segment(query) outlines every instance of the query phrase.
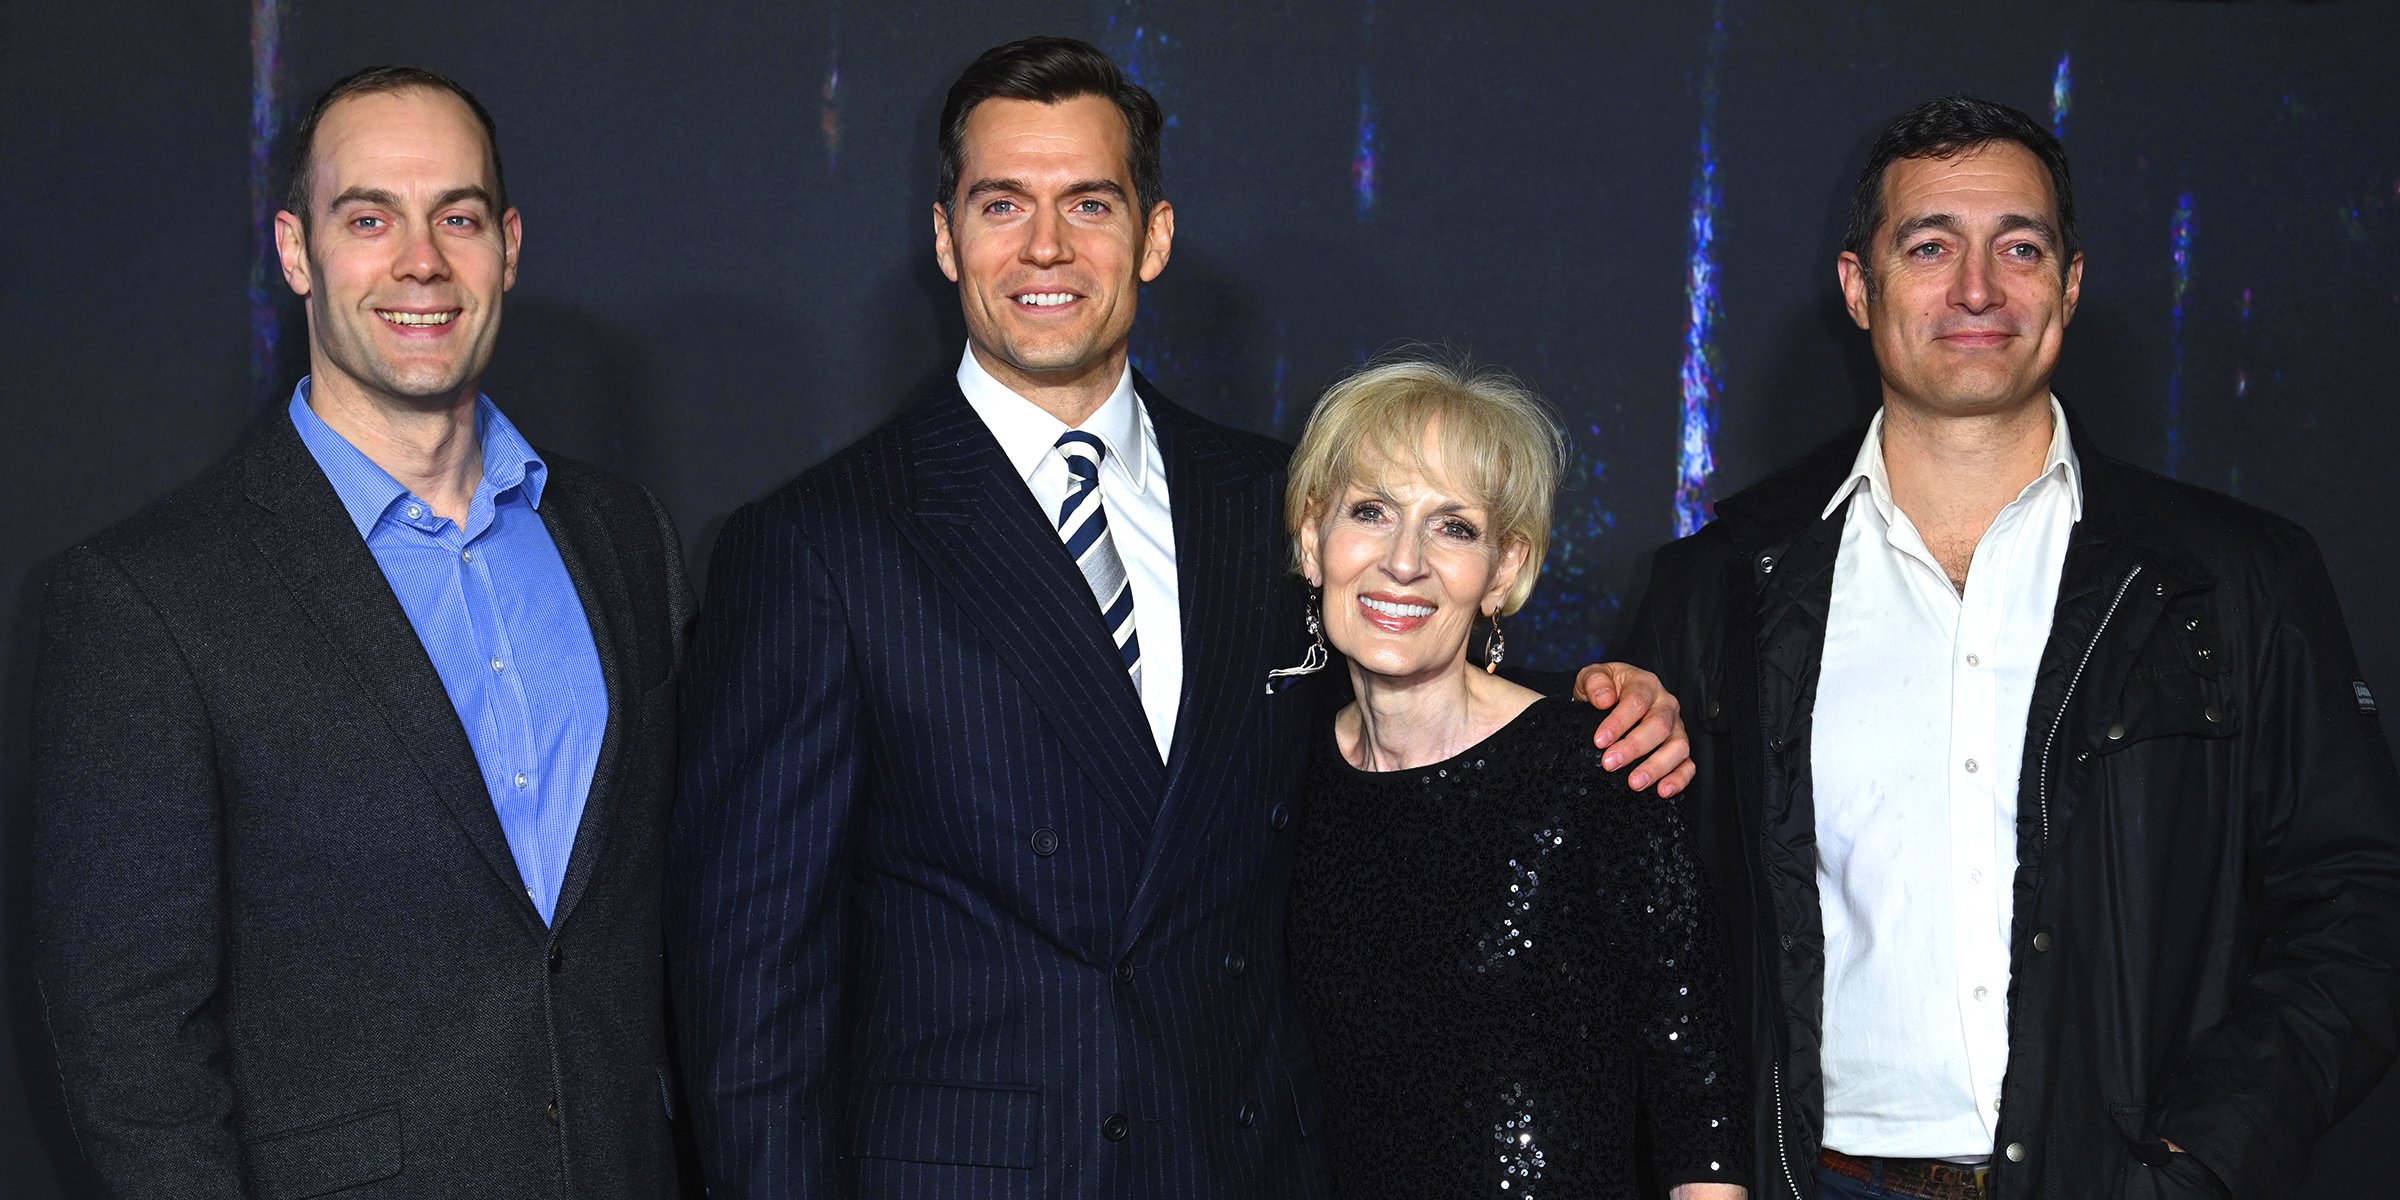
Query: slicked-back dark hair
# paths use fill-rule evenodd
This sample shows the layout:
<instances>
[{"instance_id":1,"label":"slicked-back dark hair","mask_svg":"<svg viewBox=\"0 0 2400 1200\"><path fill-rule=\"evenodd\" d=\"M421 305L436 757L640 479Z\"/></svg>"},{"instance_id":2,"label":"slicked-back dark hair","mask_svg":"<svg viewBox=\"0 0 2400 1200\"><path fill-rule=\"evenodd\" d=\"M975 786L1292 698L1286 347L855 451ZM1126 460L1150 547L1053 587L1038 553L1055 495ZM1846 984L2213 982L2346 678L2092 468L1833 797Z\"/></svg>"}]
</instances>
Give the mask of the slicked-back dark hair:
<instances>
[{"instance_id":1,"label":"slicked-back dark hair","mask_svg":"<svg viewBox=\"0 0 2400 1200\"><path fill-rule=\"evenodd\" d=\"M2017 143L2033 155L2047 170L2058 212L2060 245L2059 266L2063 277L2078 249L2068 163L2061 142L2037 121L2016 108L1969 96L1949 95L1919 105L1901 114L1877 137L1853 194L1843 248L1858 257L1869 295L1876 291L1871 243L1886 216L1882 184L1892 162L1907 159L1946 159L1997 142Z\"/></svg>"},{"instance_id":2,"label":"slicked-back dark hair","mask_svg":"<svg viewBox=\"0 0 2400 1200\"><path fill-rule=\"evenodd\" d=\"M1129 131L1128 154L1141 216L1146 217L1163 198L1160 138L1163 118L1157 101L1096 47L1077 39L1039 35L988 49L966 68L949 89L939 125L938 201L947 213L955 202L963 166L963 140L967 121L974 107L989 99L1011 99L1053 104L1091 94L1110 100L1124 117Z\"/></svg>"},{"instance_id":3,"label":"slicked-back dark hair","mask_svg":"<svg viewBox=\"0 0 2400 1200\"><path fill-rule=\"evenodd\" d=\"M455 96L467 106L484 128L493 175L493 202L497 211L505 212L508 207L495 121L487 110L466 88L448 77L427 69L403 65L382 65L365 68L337 81L319 96L293 132L287 162L285 208L300 217L304 230L312 220L310 182L314 137L325 113L339 101L357 96L418 90L442 92Z\"/></svg>"}]
</instances>

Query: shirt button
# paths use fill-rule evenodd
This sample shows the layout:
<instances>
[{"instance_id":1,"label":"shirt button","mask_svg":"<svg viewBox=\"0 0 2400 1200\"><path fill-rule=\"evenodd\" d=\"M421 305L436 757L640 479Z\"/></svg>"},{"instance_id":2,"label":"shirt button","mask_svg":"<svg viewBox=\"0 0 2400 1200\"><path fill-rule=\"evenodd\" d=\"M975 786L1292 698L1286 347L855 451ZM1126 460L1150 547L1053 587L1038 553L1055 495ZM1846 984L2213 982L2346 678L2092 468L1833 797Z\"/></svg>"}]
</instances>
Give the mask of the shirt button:
<instances>
[{"instance_id":1,"label":"shirt button","mask_svg":"<svg viewBox=\"0 0 2400 1200\"><path fill-rule=\"evenodd\" d=\"M514 775L514 784L519 789L523 789L527 787L529 782L529 777L526 772L520 771Z\"/></svg>"},{"instance_id":2,"label":"shirt button","mask_svg":"<svg viewBox=\"0 0 2400 1200\"><path fill-rule=\"evenodd\" d=\"M493 657L490 662L491 670L496 673L504 672L504 664L502 659L498 657Z\"/></svg>"},{"instance_id":3,"label":"shirt button","mask_svg":"<svg viewBox=\"0 0 2400 1200\"><path fill-rule=\"evenodd\" d=\"M468 563L473 562L473 552L470 550L464 550L462 553L462 560Z\"/></svg>"},{"instance_id":4,"label":"shirt button","mask_svg":"<svg viewBox=\"0 0 2400 1200\"><path fill-rule=\"evenodd\" d=\"M1971 667L1975 667L1980 665L1980 659L1978 654L1970 653L1965 656L1965 664Z\"/></svg>"},{"instance_id":5,"label":"shirt button","mask_svg":"<svg viewBox=\"0 0 2400 1200\"><path fill-rule=\"evenodd\" d=\"M1976 986L1972 992L1973 998L1980 1002L1988 998L1988 988L1983 986Z\"/></svg>"},{"instance_id":6,"label":"shirt button","mask_svg":"<svg viewBox=\"0 0 2400 1200\"><path fill-rule=\"evenodd\" d=\"M1970 869L1967 874L1967 878L1970 883L1980 884L1983 879L1983 873L1978 869ZM520 780L523 778L520 774Z\"/></svg>"},{"instance_id":7,"label":"shirt button","mask_svg":"<svg viewBox=\"0 0 2400 1200\"><path fill-rule=\"evenodd\" d=\"M1979 769L1979 765L1976 759L1968 758L1964 763L1964 769L1969 773L1976 773Z\"/></svg>"},{"instance_id":8,"label":"shirt button","mask_svg":"<svg viewBox=\"0 0 2400 1200\"><path fill-rule=\"evenodd\" d=\"M1113 1114L1104 1119L1101 1125L1102 1137L1111 1142L1119 1142L1124 1140L1129 1132L1129 1123L1126 1117L1121 1114Z\"/></svg>"},{"instance_id":9,"label":"shirt button","mask_svg":"<svg viewBox=\"0 0 2400 1200\"><path fill-rule=\"evenodd\" d=\"M411 520L420 519L423 515L423 510L421 506L414 504L410 504L406 510L407 515Z\"/></svg>"}]
</instances>

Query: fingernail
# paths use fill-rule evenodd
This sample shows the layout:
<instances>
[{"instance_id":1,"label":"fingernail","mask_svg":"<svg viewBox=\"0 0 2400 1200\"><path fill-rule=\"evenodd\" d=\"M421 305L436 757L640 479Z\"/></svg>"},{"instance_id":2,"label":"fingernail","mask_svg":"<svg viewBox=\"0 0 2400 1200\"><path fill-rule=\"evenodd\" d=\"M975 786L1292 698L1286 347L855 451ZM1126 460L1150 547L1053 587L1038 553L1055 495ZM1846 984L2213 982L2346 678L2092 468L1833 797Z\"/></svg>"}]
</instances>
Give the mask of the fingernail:
<instances>
[{"instance_id":1,"label":"fingernail","mask_svg":"<svg viewBox=\"0 0 2400 1200\"><path fill-rule=\"evenodd\" d=\"M1605 729L1596 731L1594 742L1596 747L1604 748L1613 743L1616 737L1614 733Z\"/></svg>"},{"instance_id":2,"label":"fingernail","mask_svg":"<svg viewBox=\"0 0 2400 1200\"><path fill-rule=\"evenodd\" d=\"M1619 756L1612 754L1603 755L1603 766L1605 770L1616 770L1620 764Z\"/></svg>"},{"instance_id":3,"label":"fingernail","mask_svg":"<svg viewBox=\"0 0 2400 1200\"><path fill-rule=\"evenodd\" d=\"M1645 774L1635 773L1629 781L1632 789L1638 791L1648 787L1649 779Z\"/></svg>"}]
</instances>

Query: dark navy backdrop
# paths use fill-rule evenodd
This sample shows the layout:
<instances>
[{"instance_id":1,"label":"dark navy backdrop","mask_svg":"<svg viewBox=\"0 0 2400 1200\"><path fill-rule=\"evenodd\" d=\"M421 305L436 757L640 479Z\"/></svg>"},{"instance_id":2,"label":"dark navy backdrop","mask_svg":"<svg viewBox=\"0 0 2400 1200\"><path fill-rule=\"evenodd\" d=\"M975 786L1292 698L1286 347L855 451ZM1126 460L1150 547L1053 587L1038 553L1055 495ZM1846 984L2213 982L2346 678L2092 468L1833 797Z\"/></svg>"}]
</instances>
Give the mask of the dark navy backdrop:
<instances>
[{"instance_id":1,"label":"dark navy backdrop","mask_svg":"<svg viewBox=\"0 0 2400 1200\"><path fill-rule=\"evenodd\" d=\"M415 61L459 75L495 111L528 237L489 390L538 442L644 480L675 512L698 564L725 512L869 429L956 360L961 326L929 253L932 127L945 81L981 47L1035 30L1080 34L1117 54L1165 104L1168 195L1178 204L1178 255L1145 297L1136 356L1163 388L1206 414L1292 436L1317 390L1358 358L1408 340L1447 343L1519 372L1560 406L1580 456L1552 571L1509 647L1543 666L1581 663L1605 647L1641 554L1721 495L1864 417L1875 396L1864 344L1836 305L1832 266L1847 185L1875 128L1909 102L1954 89L2000 98L2058 123L2074 161L2089 268L2058 389L2109 450L2298 517L2323 540L2372 679L2400 688L2390 455L2400 418L2384 357L2400 336L2400 95L2389 75L2400 23L2380 5L2032 4L1995 14L1944 3L1519 4L1341 3L734 3L673 9L604 0L572 5L90 2L0 5L0 355L7 381L0 604L7 606L0 818L0 1190L29 1198L79 1194L26 966L24 716L42 568L63 548L193 476L229 450L252 415L289 392L305 333L264 256L255 155L315 90L370 61ZM2400 1084L2386 1089L2321 1149L2311 1193L2363 1182L2400 1121Z\"/></svg>"}]
</instances>

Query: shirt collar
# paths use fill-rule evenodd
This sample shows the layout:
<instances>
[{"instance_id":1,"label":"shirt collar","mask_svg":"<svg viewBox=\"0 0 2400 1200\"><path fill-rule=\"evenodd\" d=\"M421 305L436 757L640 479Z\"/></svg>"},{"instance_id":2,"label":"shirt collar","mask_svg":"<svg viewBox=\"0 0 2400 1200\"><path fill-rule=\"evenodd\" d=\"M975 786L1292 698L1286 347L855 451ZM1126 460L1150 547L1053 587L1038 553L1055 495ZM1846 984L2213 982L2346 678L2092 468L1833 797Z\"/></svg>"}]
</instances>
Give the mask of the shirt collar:
<instances>
[{"instance_id":1,"label":"shirt collar","mask_svg":"<svg viewBox=\"0 0 2400 1200\"><path fill-rule=\"evenodd\" d=\"M324 472L362 538L409 492L404 486L317 415L309 404L312 379L305 376L296 387L286 413L302 440ZM487 395L477 395L477 438L482 451L484 475L477 494L497 497L520 484L527 503L537 509L546 480L546 465Z\"/></svg>"},{"instance_id":2,"label":"shirt collar","mask_svg":"<svg viewBox=\"0 0 2400 1200\"><path fill-rule=\"evenodd\" d=\"M1821 511L1820 519L1831 518L1863 485L1886 524L1891 523L1895 509L1881 441L1885 413L1879 408L1870 425L1850 472ZM2075 521L2083 517L2083 490L2081 486L2079 460L2072 445L2062 406L2053 393L2048 399L2052 420L2052 434L2041 474L2020 493L2020 499L2056 476L2068 490Z\"/></svg>"},{"instance_id":3,"label":"shirt collar","mask_svg":"<svg viewBox=\"0 0 2400 1200\"><path fill-rule=\"evenodd\" d=\"M963 354L956 376L961 392L998 441L1018 474L1028 482L1069 426L998 381L975 356L971 346ZM1106 462L1115 464L1137 493L1145 490L1148 472L1147 415L1133 386L1129 363L1108 400L1078 427L1096 436L1107 448Z\"/></svg>"}]
</instances>

